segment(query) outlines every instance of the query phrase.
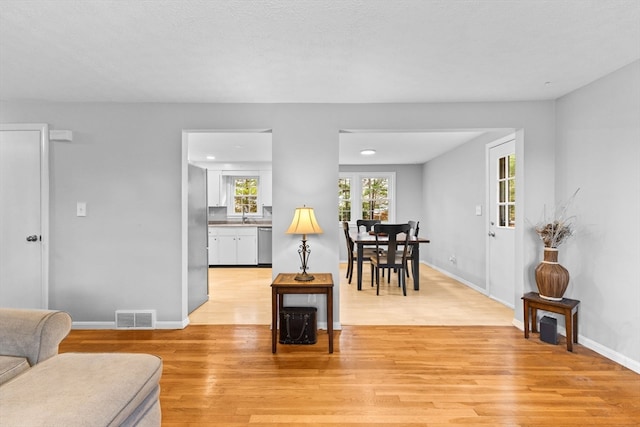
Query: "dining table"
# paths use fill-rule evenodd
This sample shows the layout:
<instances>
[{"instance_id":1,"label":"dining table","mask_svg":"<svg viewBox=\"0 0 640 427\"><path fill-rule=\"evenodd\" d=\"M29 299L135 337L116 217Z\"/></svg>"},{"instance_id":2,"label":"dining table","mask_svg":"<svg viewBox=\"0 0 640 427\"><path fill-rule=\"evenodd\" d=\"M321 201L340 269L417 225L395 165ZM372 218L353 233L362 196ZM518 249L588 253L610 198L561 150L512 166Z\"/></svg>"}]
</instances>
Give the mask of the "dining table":
<instances>
[{"instance_id":1,"label":"dining table","mask_svg":"<svg viewBox=\"0 0 640 427\"><path fill-rule=\"evenodd\" d=\"M372 232L360 231L351 231L350 235L354 242L357 248L357 289L362 290L362 270L364 258L363 253L365 247L371 247L376 245L376 236ZM422 237L410 236L409 243L413 248L411 256L412 264L414 290L418 291L420 286L419 281L419 248L421 244L430 243L430 240ZM386 246L388 243L388 236L378 235L378 244ZM402 233L398 235L398 246L404 245L405 237Z\"/></svg>"}]
</instances>

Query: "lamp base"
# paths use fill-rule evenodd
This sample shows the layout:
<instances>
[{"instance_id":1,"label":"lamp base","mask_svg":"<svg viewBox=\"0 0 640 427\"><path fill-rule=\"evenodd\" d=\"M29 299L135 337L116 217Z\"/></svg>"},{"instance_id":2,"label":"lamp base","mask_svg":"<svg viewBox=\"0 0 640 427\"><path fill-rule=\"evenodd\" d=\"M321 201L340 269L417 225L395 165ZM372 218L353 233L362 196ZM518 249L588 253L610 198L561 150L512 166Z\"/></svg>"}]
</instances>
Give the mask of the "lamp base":
<instances>
[{"instance_id":1,"label":"lamp base","mask_svg":"<svg viewBox=\"0 0 640 427\"><path fill-rule=\"evenodd\" d=\"M312 275L310 275L305 272L305 273L298 274L293 278L297 281L312 281L316 278Z\"/></svg>"}]
</instances>

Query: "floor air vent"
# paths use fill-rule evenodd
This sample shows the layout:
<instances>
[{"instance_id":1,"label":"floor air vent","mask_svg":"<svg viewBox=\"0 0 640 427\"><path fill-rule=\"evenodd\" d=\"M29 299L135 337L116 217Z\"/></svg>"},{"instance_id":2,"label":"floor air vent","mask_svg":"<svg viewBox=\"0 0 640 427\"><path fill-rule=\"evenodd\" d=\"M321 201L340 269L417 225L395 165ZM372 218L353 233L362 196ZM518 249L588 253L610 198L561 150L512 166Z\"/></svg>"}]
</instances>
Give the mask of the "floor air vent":
<instances>
[{"instance_id":1,"label":"floor air vent","mask_svg":"<svg viewBox=\"0 0 640 427\"><path fill-rule=\"evenodd\" d=\"M116 329L155 329L155 310L116 310Z\"/></svg>"}]
</instances>

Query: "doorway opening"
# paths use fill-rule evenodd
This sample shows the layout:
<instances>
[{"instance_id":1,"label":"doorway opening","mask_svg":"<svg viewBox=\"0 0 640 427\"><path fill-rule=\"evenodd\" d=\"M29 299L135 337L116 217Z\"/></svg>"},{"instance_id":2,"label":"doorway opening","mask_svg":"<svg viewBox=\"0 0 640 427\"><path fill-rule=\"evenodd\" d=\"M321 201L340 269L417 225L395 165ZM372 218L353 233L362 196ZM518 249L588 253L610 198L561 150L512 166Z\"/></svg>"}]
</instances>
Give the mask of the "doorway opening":
<instances>
[{"instance_id":1,"label":"doorway opening","mask_svg":"<svg viewBox=\"0 0 640 427\"><path fill-rule=\"evenodd\" d=\"M271 169L272 135L270 129L251 129L247 130L183 130L183 302L183 314L185 318L217 298L220 294L212 290L212 286L224 281L215 273L229 268L252 270L258 265L258 229L271 226L272 212ZM204 185L193 184L188 178L194 174L203 176ZM264 252L270 248L270 244L261 246ZM264 256L259 260L265 262Z\"/></svg>"}]
</instances>

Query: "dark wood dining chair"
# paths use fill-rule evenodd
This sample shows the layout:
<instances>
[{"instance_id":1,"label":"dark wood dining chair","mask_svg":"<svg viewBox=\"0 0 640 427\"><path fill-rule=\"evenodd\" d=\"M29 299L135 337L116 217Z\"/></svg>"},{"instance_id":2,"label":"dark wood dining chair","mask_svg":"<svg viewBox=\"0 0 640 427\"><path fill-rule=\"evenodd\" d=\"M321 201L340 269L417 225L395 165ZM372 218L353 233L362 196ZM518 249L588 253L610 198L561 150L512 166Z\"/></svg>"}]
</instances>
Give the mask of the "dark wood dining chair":
<instances>
[{"instance_id":1,"label":"dark wood dining chair","mask_svg":"<svg viewBox=\"0 0 640 427\"><path fill-rule=\"evenodd\" d=\"M407 277L409 277L410 272L413 276L413 269L415 260L413 258L413 249L414 245L409 245L406 261L407 265L405 267ZM411 227L411 235L417 239L419 235L419 221L408 221L408 223ZM412 269L409 269L408 264L410 260L412 264ZM412 277L415 279L415 276Z\"/></svg>"},{"instance_id":2,"label":"dark wood dining chair","mask_svg":"<svg viewBox=\"0 0 640 427\"><path fill-rule=\"evenodd\" d=\"M413 245L410 245L408 249L405 268L407 278L410 277L410 271L408 267L408 262L411 261L413 266L413 257L412 259L413 251ZM419 230L419 221L411 221L411 220L407 222L411 228L410 235L417 238ZM389 272L387 280L389 284L390 282L391 274L389 270ZM402 251L398 251L398 256L402 255ZM384 278L384 270L382 275Z\"/></svg>"},{"instance_id":3,"label":"dark wood dining chair","mask_svg":"<svg viewBox=\"0 0 640 427\"><path fill-rule=\"evenodd\" d=\"M407 258L411 228L409 224L375 224L374 228L376 247L376 253L370 258L371 266L371 283L373 287L374 273L376 284L376 294L379 295L380 279L380 270L389 269L389 275L391 275L391 269L397 271L398 279L398 285L402 287L403 295L406 296L406 281L405 272L407 264ZM383 235L385 237L384 241L380 242ZM399 241L400 234L403 235ZM383 248L387 251L382 252ZM401 251L398 247L402 247Z\"/></svg>"},{"instance_id":4,"label":"dark wood dining chair","mask_svg":"<svg viewBox=\"0 0 640 427\"><path fill-rule=\"evenodd\" d=\"M381 223L381 220L368 220L360 219L356 221L358 232L360 232L360 227L362 226L364 227L366 232L370 232L373 231L373 225Z\"/></svg>"},{"instance_id":5,"label":"dark wood dining chair","mask_svg":"<svg viewBox=\"0 0 640 427\"><path fill-rule=\"evenodd\" d=\"M348 283L351 284L352 277L353 273L353 267L357 260L357 251L355 247L355 243L351 237L349 231L349 223L345 221L343 224L343 228L346 242L347 246L347 254L348 258L346 278L348 278ZM375 249L371 248L364 248L363 253L363 260L368 261L373 256L375 256Z\"/></svg>"}]
</instances>

